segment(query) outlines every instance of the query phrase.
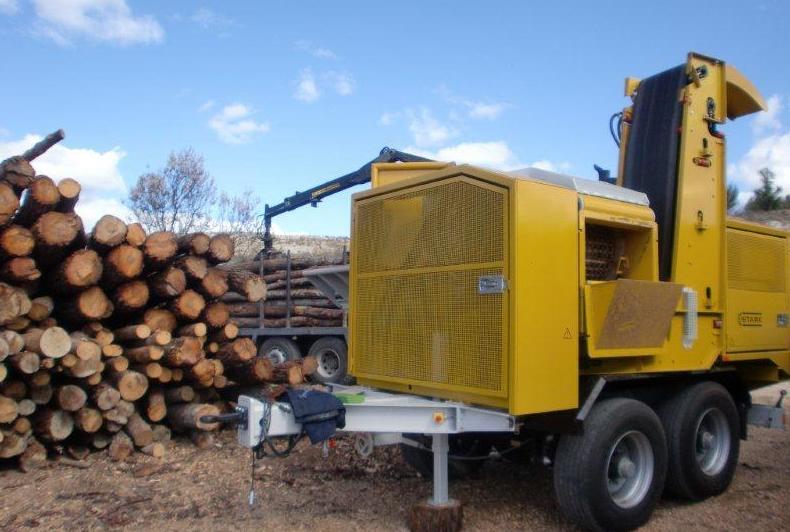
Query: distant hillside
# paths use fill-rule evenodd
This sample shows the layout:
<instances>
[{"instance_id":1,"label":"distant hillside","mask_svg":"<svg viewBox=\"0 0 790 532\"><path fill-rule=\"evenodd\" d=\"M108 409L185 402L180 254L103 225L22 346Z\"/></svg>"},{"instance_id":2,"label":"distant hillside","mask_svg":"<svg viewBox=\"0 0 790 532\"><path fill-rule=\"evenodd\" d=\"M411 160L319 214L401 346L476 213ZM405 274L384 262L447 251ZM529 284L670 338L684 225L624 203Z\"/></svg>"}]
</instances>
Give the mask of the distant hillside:
<instances>
[{"instance_id":1,"label":"distant hillside","mask_svg":"<svg viewBox=\"0 0 790 532\"><path fill-rule=\"evenodd\" d=\"M348 250L349 244L349 237L325 236L303 235L280 235L274 234L274 248L283 253L290 251L292 256L313 258L319 260L334 261L342 258L343 252Z\"/></svg>"},{"instance_id":2,"label":"distant hillside","mask_svg":"<svg viewBox=\"0 0 790 532\"><path fill-rule=\"evenodd\" d=\"M732 216L764 224L781 229L790 230L790 209L779 209L781 210L763 211L743 211L733 214Z\"/></svg>"}]
</instances>

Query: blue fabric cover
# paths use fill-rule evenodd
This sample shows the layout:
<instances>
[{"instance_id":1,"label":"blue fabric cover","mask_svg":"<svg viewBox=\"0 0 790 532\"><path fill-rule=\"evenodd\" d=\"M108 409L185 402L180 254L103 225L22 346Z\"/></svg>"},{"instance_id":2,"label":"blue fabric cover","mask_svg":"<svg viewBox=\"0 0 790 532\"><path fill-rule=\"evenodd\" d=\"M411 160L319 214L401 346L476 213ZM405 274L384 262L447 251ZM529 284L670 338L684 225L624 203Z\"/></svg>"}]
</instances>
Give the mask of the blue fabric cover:
<instances>
[{"instance_id":1,"label":"blue fabric cover","mask_svg":"<svg viewBox=\"0 0 790 532\"><path fill-rule=\"evenodd\" d=\"M291 405L297 422L301 423L312 444L322 442L334 436L336 429L345 427L345 408L339 399L330 393L313 390L306 390L290 389L286 391L287 398Z\"/></svg>"}]
</instances>

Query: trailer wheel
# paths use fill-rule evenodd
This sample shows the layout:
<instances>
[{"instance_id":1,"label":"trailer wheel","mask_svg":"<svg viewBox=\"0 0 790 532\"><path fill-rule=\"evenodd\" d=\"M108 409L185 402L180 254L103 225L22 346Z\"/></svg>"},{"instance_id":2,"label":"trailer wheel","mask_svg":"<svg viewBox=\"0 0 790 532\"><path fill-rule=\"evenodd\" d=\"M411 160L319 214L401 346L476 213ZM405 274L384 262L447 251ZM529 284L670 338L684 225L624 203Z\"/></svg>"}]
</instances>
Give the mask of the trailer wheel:
<instances>
[{"instance_id":1,"label":"trailer wheel","mask_svg":"<svg viewBox=\"0 0 790 532\"><path fill-rule=\"evenodd\" d=\"M470 458L487 456L491 446L471 433L449 435L448 442L449 447L448 454L448 474L450 479L458 480L470 477L479 471L483 464L484 459L460 460L452 456ZM432 445L432 439L429 435L417 434L403 434L404 438L411 440L420 446L419 447L405 443L400 444L401 455L406 463L426 479L433 479L433 454L430 450Z\"/></svg>"},{"instance_id":2,"label":"trailer wheel","mask_svg":"<svg viewBox=\"0 0 790 532\"><path fill-rule=\"evenodd\" d=\"M301 352L297 344L292 340L288 338L278 337L272 337L264 341L259 350L258 355L264 357L269 358L273 364L276 364L301 358Z\"/></svg>"},{"instance_id":3,"label":"trailer wheel","mask_svg":"<svg viewBox=\"0 0 790 532\"><path fill-rule=\"evenodd\" d=\"M311 377L312 380L322 383L340 383L345 380L347 373L347 347L345 341L341 338L325 336L320 338L313 343L309 350L308 355L316 357L318 363L318 367L316 371Z\"/></svg>"},{"instance_id":4,"label":"trailer wheel","mask_svg":"<svg viewBox=\"0 0 790 532\"><path fill-rule=\"evenodd\" d=\"M667 436L669 457L666 491L671 495L691 500L700 500L723 493L729 486L734 476L739 454L740 432L739 414L731 395L722 385L712 382L702 382L685 389L662 405L659 412Z\"/></svg>"},{"instance_id":5,"label":"trailer wheel","mask_svg":"<svg viewBox=\"0 0 790 532\"><path fill-rule=\"evenodd\" d=\"M583 433L561 436L556 450L554 470L554 487L559 506L566 517L583 528L594 530L631 530L647 523L662 493L666 473L667 455L665 436L658 416L646 404L633 399L615 398L604 400L595 406L585 421Z\"/></svg>"}]
</instances>

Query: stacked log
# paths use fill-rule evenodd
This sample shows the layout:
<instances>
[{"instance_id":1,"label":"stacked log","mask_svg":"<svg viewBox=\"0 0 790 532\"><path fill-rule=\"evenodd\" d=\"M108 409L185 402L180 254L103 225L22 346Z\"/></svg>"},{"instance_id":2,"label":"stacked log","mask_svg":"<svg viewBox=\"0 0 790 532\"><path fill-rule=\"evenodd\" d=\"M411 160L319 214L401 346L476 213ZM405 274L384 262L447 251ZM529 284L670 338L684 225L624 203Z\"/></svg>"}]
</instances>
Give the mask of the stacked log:
<instances>
[{"instance_id":1,"label":"stacked log","mask_svg":"<svg viewBox=\"0 0 790 532\"><path fill-rule=\"evenodd\" d=\"M128 224L113 215L103 216L87 234L79 216L74 213L81 189L77 180L37 176L29 161L63 137L61 133L52 135L21 156L0 162L0 409L0 459L16 459L24 471L41 465L49 452L63 452L80 460L91 450L105 449L114 460L123 460L135 451L161 457L171 430L187 435L199 445L209 445L216 424L205 424L200 417L226 409L219 392L236 386L263 383L295 384L315 370L312 358L278 367L257 356L256 345L248 338L238 338L239 326L231 320L231 307L225 300L230 289L248 304L257 305L265 299L266 283L255 273L220 267L233 257L233 241L226 235L189 234L178 237L167 230L147 233L139 223Z\"/></svg>"},{"instance_id":2,"label":"stacked log","mask_svg":"<svg viewBox=\"0 0 790 532\"><path fill-rule=\"evenodd\" d=\"M337 305L312 285L311 281L302 274L305 269L316 267L340 264L340 260L335 262L308 258L291 258L289 271L289 259L285 257L238 262L226 267L231 281L231 289L222 297L234 322L241 327L338 327L343 325L344 313ZM254 276L259 272L265 286L265 304L254 302L248 296L250 292L246 290L243 281L247 276Z\"/></svg>"}]
</instances>

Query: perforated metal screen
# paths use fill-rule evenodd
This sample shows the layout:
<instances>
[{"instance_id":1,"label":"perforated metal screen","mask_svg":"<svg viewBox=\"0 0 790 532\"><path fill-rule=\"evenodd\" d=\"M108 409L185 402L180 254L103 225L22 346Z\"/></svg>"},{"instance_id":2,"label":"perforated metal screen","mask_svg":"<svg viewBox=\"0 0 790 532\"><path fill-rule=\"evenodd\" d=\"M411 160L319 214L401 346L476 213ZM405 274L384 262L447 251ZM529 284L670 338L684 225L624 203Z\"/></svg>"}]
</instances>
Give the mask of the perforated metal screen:
<instances>
[{"instance_id":1,"label":"perforated metal screen","mask_svg":"<svg viewBox=\"0 0 790 532\"><path fill-rule=\"evenodd\" d=\"M504 293L482 294L477 290L480 276L505 275L507 194L505 189L464 178L454 178L425 186L357 201L355 205L352 263L356 284L352 306L352 341L355 373L370 378L435 387L439 397L444 389L480 394L502 395L505 391L505 352L504 327L507 297Z\"/></svg>"},{"instance_id":2,"label":"perforated metal screen","mask_svg":"<svg viewBox=\"0 0 790 532\"><path fill-rule=\"evenodd\" d=\"M728 274L729 287L733 289L771 292L785 292L785 248L783 239L766 235L753 234L744 231L728 230L727 234Z\"/></svg>"}]
</instances>

